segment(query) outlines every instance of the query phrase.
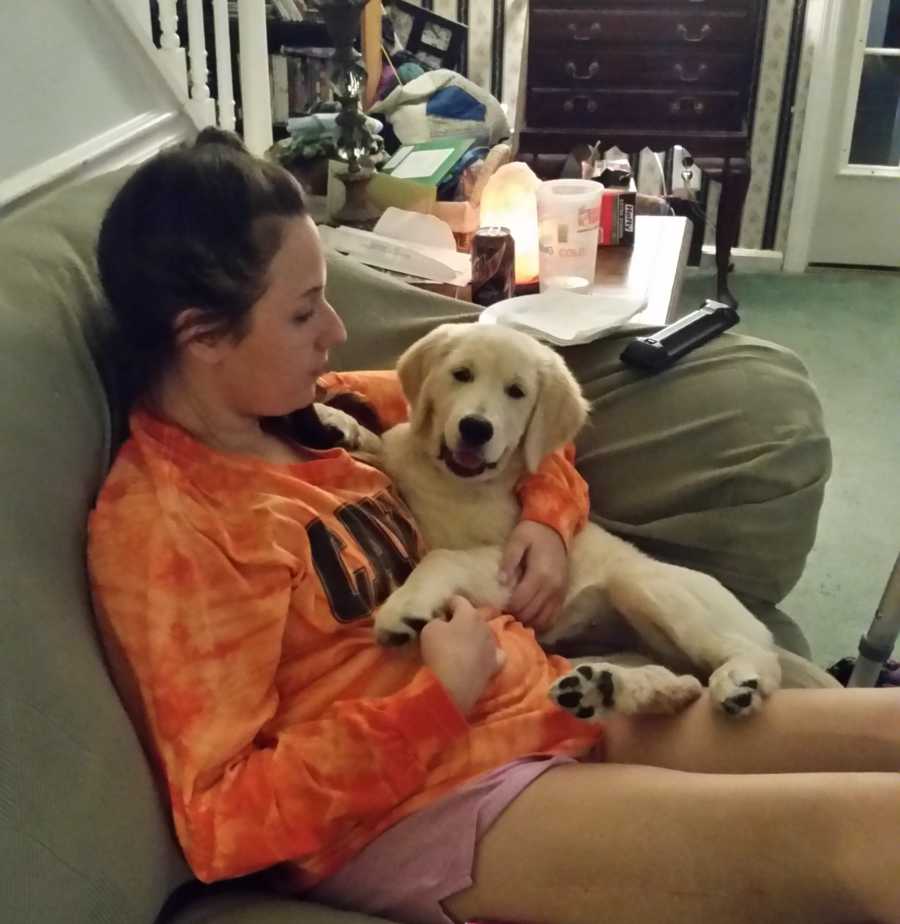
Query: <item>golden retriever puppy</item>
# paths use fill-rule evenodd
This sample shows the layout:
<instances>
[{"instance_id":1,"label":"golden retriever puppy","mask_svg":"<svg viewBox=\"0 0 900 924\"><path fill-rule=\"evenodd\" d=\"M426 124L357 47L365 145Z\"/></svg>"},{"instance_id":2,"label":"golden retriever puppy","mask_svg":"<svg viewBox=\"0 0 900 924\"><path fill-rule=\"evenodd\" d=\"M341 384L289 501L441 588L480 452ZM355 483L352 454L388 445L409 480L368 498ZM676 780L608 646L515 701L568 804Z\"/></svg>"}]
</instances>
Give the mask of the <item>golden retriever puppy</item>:
<instances>
[{"instance_id":1,"label":"golden retriever puppy","mask_svg":"<svg viewBox=\"0 0 900 924\"><path fill-rule=\"evenodd\" d=\"M413 639L429 620L444 616L450 596L460 593L475 604L503 608L510 592L498 579L502 546L520 516L514 487L525 472L535 472L545 456L571 440L586 421L588 408L576 381L558 354L526 335L504 327L475 324L444 324L410 347L398 362L398 374L411 408L410 420L376 438L351 424L348 438L391 476L416 518L430 550L407 579L381 606L375 617L375 631L382 644L402 644ZM555 684L549 695L580 718L598 720L610 709L631 713L670 713L681 709L700 695L699 677L707 681L713 701L730 715L749 715L781 684L783 661L799 669L803 685L834 685L826 672L775 646L770 632L722 585L709 575L653 560L628 543L590 522L571 542L568 589L559 621L539 639L548 645L591 628L591 639L607 636L610 644L640 651L656 663L632 668L601 661L583 663Z\"/></svg>"}]
</instances>

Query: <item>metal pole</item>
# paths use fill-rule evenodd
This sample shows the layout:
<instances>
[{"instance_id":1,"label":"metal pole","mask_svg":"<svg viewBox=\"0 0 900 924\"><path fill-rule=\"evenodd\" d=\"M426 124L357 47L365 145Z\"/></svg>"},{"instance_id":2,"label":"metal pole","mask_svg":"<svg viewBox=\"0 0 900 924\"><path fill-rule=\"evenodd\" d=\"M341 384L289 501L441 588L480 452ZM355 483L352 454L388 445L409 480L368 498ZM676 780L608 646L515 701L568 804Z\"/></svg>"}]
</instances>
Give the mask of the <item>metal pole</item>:
<instances>
[{"instance_id":1,"label":"metal pole","mask_svg":"<svg viewBox=\"0 0 900 924\"><path fill-rule=\"evenodd\" d=\"M859 641L859 654L852 673L848 681L848 687L871 687L875 686L884 663L891 657L900 630L900 555L898 555L869 631Z\"/></svg>"}]
</instances>

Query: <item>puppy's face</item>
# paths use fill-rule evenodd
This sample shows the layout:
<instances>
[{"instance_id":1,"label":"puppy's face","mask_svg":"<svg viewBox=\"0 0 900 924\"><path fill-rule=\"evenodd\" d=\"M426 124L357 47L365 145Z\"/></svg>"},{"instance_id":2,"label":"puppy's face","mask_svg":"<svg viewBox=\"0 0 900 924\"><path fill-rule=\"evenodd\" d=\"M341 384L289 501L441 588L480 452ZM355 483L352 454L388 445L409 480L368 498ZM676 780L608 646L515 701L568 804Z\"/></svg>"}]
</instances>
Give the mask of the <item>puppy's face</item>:
<instances>
[{"instance_id":1,"label":"puppy's face","mask_svg":"<svg viewBox=\"0 0 900 924\"><path fill-rule=\"evenodd\" d=\"M435 368L429 390L434 409L434 430L432 434L432 452L458 478L489 478L492 473L502 470L512 453L521 443L538 398L539 387L537 370L533 358L516 343L497 349L501 345L488 343L488 338L464 337Z\"/></svg>"},{"instance_id":2,"label":"puppy's face","mask_svg":"<svg viewBox=\"0 0 900 924\"><path fill-rule=\"evenodd\" d=\"M521 453L527 468L534 470L545 455L572 437L584 420L585 404L576 383L558 356L529 336L504 328L474 324L442 326L414 345L401 360L398 371L412 409L411 424L425 451L437 465L459 479L488 480L503 471L516 453Z\"/></svg>"}]
</instances>

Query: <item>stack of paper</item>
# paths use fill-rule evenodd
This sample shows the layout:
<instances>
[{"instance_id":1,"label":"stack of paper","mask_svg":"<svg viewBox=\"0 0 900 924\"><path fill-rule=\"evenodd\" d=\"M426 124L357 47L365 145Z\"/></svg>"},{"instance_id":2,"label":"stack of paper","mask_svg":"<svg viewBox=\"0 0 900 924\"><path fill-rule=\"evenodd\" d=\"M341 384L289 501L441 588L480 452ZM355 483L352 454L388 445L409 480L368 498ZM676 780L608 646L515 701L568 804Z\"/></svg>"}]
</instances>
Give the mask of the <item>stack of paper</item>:
<instances>
[{"instance_id":1,"label":"stack of paper","mask_svg":"<svg viewBox=\"0 0 900 924\"><path fill-rule=\"evenodd\" d=\"M422 281L462 286L468 285L471 277L470 256L456 250L453 235L446 223L432 216L388 208L372 232L342 226L337 228L322 226L318 230L324 245L354 258L367 265L397 273Z\"/></svg>"},{"instance_id":2,"label":"stack of paper","mask_svg":"<svg viewBox=\"0 0 900 924\"><path fill-rule=\"evenodd\" d=\"M553 345L566 346L587 343L625 323L646 307L646 298L620 289L616 292L604 293L580 294L562 291L551 291L503 300L488 307L480 315L479 322L500 324L514 328Z\"/></svg>"}]
</instances>

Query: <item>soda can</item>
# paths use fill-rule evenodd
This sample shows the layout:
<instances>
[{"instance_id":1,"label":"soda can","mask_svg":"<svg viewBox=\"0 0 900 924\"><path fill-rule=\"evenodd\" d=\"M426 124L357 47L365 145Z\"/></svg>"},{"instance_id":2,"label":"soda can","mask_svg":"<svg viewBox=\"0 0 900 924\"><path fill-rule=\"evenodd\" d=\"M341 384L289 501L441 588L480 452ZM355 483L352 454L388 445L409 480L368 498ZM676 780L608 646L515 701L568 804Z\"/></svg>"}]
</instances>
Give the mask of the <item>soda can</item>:
<instances>
[{"instance_id":1,"label":"soda can","mask_svg":"<svg viewBox=\"0 0 900 924\"><path fill-rule=\"evenodd\" d=\"M508 228L499 226L480 227L474 234L471 246L471 264L472 268L471 291L472 302L482 307L486 307L501 300L512 297L515 292L515 249L514 240Z\"/></svg>"}]
</instances>

